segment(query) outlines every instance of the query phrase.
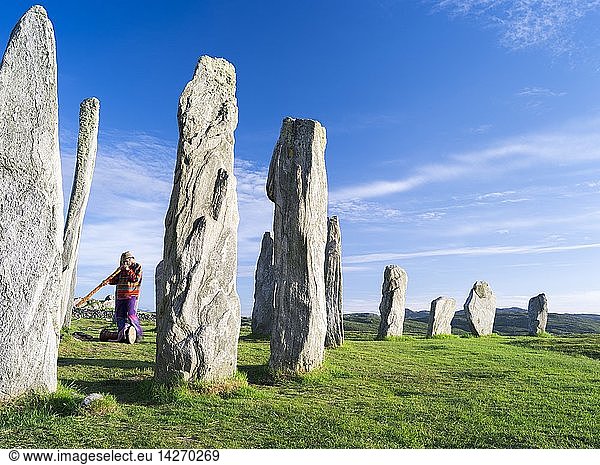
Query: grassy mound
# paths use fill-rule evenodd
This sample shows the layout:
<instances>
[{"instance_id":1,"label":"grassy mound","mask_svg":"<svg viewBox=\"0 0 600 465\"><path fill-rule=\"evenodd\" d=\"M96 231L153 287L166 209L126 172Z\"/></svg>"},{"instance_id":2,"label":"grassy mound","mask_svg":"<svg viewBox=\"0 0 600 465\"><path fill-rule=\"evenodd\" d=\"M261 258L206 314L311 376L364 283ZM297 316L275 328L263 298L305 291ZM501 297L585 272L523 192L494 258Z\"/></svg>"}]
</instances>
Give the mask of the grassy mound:
<instances>
[{"instance_id":1,"label":"grassy mound","mask_svg":"<svg viewBox=\"0 0 600 465\"><path fill-rule=\"evenodd\" d=\"M153 326L146 326L146 338L142 343L133 345L81 341L67 334L60 346L59 375L61 386L57 393L31 395L0 407L0 447L83 448L87 447L144 448L547 448L600 448L600 336L554 337L495 336L482 338L455 337L427 339L415 335L378 342L359 325L349 330L343 347L327 350L324 366L314 372L294 377L275 377L268 371L269 340L249 337L245 326L239 343L238 374L232 379L216 385L197 383L166 388L152 383L155 350ZM83 396L94 391L109 395L96 412L81 412L78 406ZM79 320L72 329L97 336L105 322L98 320Z\"/></svg>"}]
</instances>

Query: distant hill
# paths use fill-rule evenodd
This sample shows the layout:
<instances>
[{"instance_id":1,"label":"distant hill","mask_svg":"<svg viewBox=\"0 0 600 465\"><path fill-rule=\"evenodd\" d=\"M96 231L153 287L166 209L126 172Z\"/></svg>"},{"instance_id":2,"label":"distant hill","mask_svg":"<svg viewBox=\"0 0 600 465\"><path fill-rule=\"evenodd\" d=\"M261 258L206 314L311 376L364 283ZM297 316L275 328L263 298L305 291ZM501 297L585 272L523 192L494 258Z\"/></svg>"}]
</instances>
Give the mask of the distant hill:
<instances>
[{"instance_id":1,"label":"distant hill","mask_svg":"<svg viewBox=\"0 0 600 465\"><path fill-rule=\"evenodd\" d=\"M547 328L547 332L560 335L569 334L600 334L600 315L592 314L567 314L549 313ZM502 335L528 335L527 327L528 323L527 310L516 307L509 308L497 308L493 332ZM380 316L372 313L344 314L344 331L357 331L377 333ZM406 308L404 334L413 335L426 335L429 311L413 311ZM469 329L464 310L460 310L455 315L452 321L453 334L461 334L468 333Z\"/></svg>"}]
</instances>

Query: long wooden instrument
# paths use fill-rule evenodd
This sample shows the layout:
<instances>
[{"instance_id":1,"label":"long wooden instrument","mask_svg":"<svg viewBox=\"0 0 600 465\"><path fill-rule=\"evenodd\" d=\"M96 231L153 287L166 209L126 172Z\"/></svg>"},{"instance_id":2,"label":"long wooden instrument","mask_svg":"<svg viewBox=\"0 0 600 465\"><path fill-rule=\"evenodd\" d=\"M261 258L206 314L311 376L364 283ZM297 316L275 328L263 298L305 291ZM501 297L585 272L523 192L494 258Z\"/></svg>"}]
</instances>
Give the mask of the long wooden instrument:
<instances>
[{"instance_id":1,"label":"long wooden instrument","mask_svg":"<svg viewBox=\"0 0 600 465\"><path fill-rule=\"evenodd\" d=\"M74 305L75 308L79 308L82 305L88 300L100 289L105 286L104 282L111 279L117 275L121 270L120 266L117 269L90 292L76 303Z\"/></svg>"}]
</instances>

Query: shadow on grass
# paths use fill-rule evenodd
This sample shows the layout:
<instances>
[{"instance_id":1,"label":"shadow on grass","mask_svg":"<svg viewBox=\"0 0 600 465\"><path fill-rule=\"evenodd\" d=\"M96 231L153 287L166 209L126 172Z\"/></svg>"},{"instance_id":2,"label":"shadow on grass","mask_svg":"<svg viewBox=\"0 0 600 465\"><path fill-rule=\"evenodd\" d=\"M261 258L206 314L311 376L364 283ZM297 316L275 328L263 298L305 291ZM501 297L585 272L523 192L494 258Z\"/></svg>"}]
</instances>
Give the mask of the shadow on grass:
<instances>
[{"instance_id":1,"label":"shadow on grass","mask_svg":"<svg viewBox=\"0 0 600 465\"><path fill-rule=\"evenodd\" d=\"M252 342L262 342L269 343L271 338L267 335L258 335L250 333L239 337L240 342L241 341Z\"/></svg>"},{"instance_id":2,"label":"shadow on grass","mask_svg":"<svg viewBox=\"0 0 600 465\"><path fill-rule=\"evenodd\" d=\"M274 385L275 381L273 376L267 364L263 365L238 365L237 369L241 372L245 373L247 377L248 383L252 384L270 386Z\"/></svg>"},{"instance_id":3,"label":"shadow on grass","mask_svg":"<svg viewBox=\"0 0 600 465\"><path fill-rule=\"evenodd\" d=\"M152 383L152 378L147 378L143 379L103 379L93 380L65 379L61 379L61 382L70 385L86 395L94 392L112 394L120 404L121 403L144 405L149 405L155 403L154 399L150 395Z\"/></svg>"},{"instance_id":4,"label":"shadow on grass","mask_svg":"<svg viewBox=\"0 0 600 465\"><path fill-rule=\"evenodd\" d=\"M508 344L538 350L548 350L562 353L567 355L578 356L582 356L600 361L600 336L596 335L585 336L555 337L529 337L525 339L521 339L508 342Z\"/></svg>"},{"instance_id":5,"label":"shadow on grass","mask_svg":"<svg viewBox=\"0 0 600 465\"><path fill-rule=\"evenodd\" d=\"M133 360L111 359L70 358L66 357L60 357L58 360L58 366L75 366L79 365L84 366L89 366L109 368L130 369L140 369L153 368L155 363L145 361Z\"/></svg>"}]
</instances>

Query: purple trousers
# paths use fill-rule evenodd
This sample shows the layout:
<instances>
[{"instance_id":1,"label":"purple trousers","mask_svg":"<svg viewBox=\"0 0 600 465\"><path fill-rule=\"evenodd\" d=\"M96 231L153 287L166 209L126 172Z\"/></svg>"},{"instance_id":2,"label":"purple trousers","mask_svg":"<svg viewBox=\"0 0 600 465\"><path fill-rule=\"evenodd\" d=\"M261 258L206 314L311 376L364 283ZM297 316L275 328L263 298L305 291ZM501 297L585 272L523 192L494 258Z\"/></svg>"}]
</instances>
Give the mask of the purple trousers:
<instances>
[{"instance_id":1,"label":"purple trousers","mask_svg":"<svg viewBox=\"0 0 600 465\"><path fill-rule=\"evenodd\" d=\"M132 297L128 299L122 299L116 300L115 313L115 317L118 329L120 332L124 327L127 322L128 322L135 327L138 338L139 337L143 336L143 332L136 310L137 297Z\"/></svg>"}]
</instances>

